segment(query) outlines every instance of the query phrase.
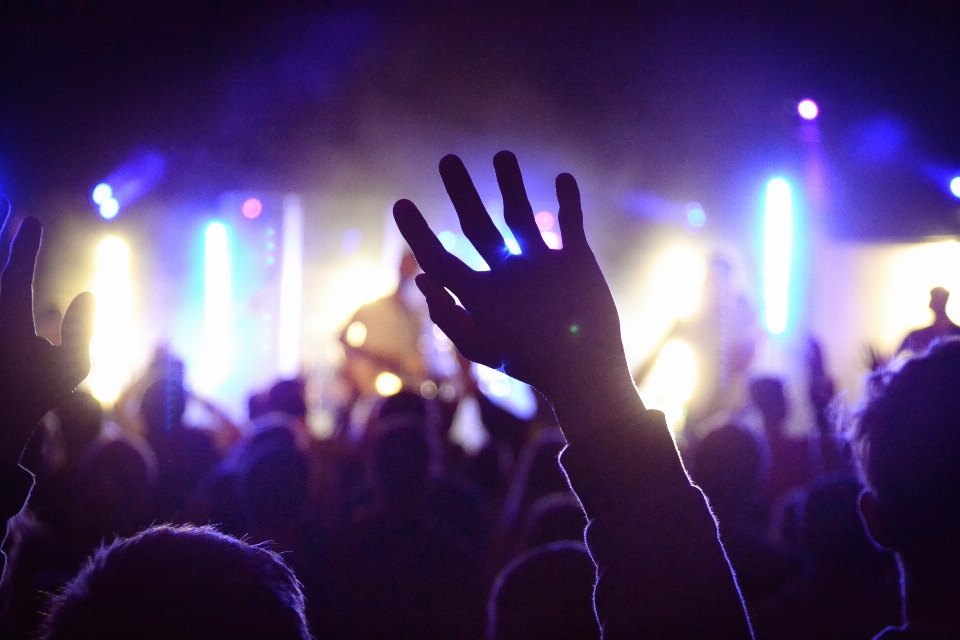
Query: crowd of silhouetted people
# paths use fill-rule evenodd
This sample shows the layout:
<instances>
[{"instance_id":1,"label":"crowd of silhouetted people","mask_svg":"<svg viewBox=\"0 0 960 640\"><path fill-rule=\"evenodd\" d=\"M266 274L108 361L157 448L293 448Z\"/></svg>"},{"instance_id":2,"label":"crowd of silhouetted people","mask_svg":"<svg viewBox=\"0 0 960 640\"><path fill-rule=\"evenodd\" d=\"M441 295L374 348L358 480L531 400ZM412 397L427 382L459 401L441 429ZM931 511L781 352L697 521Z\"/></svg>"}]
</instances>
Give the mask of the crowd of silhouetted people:
<instances>
[{"instance_id":1,"label":"crowd of silhouetted people","mask_svg":"<svg viewBox=\"0 0 960 640\"><path fill-rule=\"evenodd\" d=\"M800 437L787 430L791 409L783 379L757 376L749 382L749 410L757 424L735 414L678 450L661 414L644 409L625 365L615 307L583 235L576 183L564 173L557 180L563 250L542 248L513 155L500 153L495 160L507 220L524 252L519 256L496 256L496 238L459 159L445 157L440 171L469 238L491 266L489 274L473 274L442 248L410 202L397 203L396 221L426 273L416 280L436 321L466 358L503 369L544 394L535 417L522 421L471 387L489 440L470 454L448 437L460 397L428 399L408 390L377 400L361 429L339 429L326 439L310 435L304 381L283 380L250 396L248 422L240 428L200 429L184 422L189 397L176 356L162 351L121 404L133 408L138 429L117 428L89 392L70 390L86 376L83 359L92 311L83 297L66 313L62 346L36 343L28 310L40 225L29 218L20 228L0 288L0 516L8 518L0 601L0 636L12 638L625 638L960 638L960 342L936 341L896 367L876 366L860 411L842 420L820 348L810 343L805 378L812 422Z\"/></svg>"}]
</instances>

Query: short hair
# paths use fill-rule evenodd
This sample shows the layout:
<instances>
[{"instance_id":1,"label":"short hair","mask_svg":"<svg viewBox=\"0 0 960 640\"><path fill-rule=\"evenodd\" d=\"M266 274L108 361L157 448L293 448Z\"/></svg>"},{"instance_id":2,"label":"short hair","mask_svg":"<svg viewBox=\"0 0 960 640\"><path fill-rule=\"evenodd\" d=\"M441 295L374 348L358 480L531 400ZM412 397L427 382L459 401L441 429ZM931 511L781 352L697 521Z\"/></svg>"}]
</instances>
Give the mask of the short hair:
<instances>
[{"instance_id":1,"label":"short hair","mask_svg":"<svg viewBox=\"0 0 960 640\"><path fill-rule=\"evenodd\" d=\"M596 578L596 568L584 544L570 541L553 543L538 547L520 556L501 571L494 584L488 604L488 621L487 636L488 640L536 639L540 638L582 640L600 637L600 628L596 618L593 603L593 591Z\"/></svg>"},{"instance_id":2,"label":"short hair","mask_svg":"<svg viewBox=\"0 0 960 640\"><path fill-rule=\"evenodd\" d=\"M854 435L862 481L876 494L878 507L894 549L909 555L924 552L938 553L945 549L954 547L960 533L960 383L960 340L953 339L934 343L926 354L910 359L897 371L881 371L870 377L866 401L857 416Z\"/></svg>"},{"instance_id":3,"label":"short hair","mask_svg":"<svg viewBox=\"0 0 960 640\"><path fill-rule=\"evenodd\" d=\"M302 590L295 576L279 555L260 546L252 546L209 527L163 525L151 528L98 550L75 578L51 602L41 638L45 640L61 640L141 638L146 640L176 638L206 639L242 639L309 640Z\"/></svg>"}]
</instances>

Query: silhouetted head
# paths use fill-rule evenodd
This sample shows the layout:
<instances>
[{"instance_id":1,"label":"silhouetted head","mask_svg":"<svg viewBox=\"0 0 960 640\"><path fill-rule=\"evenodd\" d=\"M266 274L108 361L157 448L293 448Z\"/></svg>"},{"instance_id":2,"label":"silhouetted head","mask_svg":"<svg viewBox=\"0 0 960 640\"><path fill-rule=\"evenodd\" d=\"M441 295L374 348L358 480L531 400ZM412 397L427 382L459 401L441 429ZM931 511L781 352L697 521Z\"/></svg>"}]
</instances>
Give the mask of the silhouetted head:
<instances>
[{"instance_id":1,"label":"silhouetted head","mask_svg":"<svg viewBox=\"0 0 960 640\"><path fill-rule=\"evenodd\" d=\"M122 439L101 440L90 448L83 460L79 476L79 515L85 524L87 533L95 541L114 536L126 536L134 534L149 523L156 475L156 465L152 453L129 441Z\"/></svg>"},{"instance_id":2,"label":"silhouetted head","mask_svg":"<svg viewBox=\"0 0 960 640\"><path fill-rule=\"evenodd\" d=\"M373 445L373 460L376 474L381 493L388 502L407 502L421 500L426 494L430 478L431 455L428 440L421 425L414 422L400 423L380 433Z\"/></svg>"},{"instance_id":3,"label":"silhouetted head","mask_svg":"<svg viewBox=\"0 0 960 640\"><path fill-rule=\"evenodd\" d=\"M785 422L789 412L789 406L783 380L776 377L760 377L751 381L749 388L751 399L762 416L765 429L779 431Z\"/></svg>"},{"instance_id":4,"label":"silhouetted head","mask_svg":"<svg viewBox=\"0 0 960 640\"><path fill-rule=\"evenodd\" d=\"M296 526L302 519L309 491L309 469L304 455L298 450L293 433L286 428L272 428L254 437L245 450L241 463L241 474L238 480L238 493L253 536L257 539L263 539L284 527Z\"/></svg>"},{"instance_id":5,"label":"silhouetted head","mask_svg":"<svg viewBox=\"0 0 960 640\"><path fill-rule=\"evenodd\" d=\"M208 527L183 527L158 526L100 549L62 593L53 599L42 637L46 640L116 640L134 638L149 640L188 638L199 640L252 640L256 639L305 640L310 638L304 614L304 601L298 581L279 555L262 548L251 546Z\"/></svg>"},{"instance_id":6,"label":"silhouetted head","mask_svg":"<svg viewBox=\"0 0 960 640\"><path fill-rule=\"evenodd\" d=\"M69 457L78 460L87 448L100 434L103 421L103 409L99 402L89 393L82 391L75 391L66 398L55 410L59 424L59 429Z\"/></svg>"},{"instance_id":7,"label":"silhouetted head","mask_svg":"<svg viewBox=\"0 0 960 640\"><path fill-rule=\"evenodd\" d=\"M947 557L957 559L960 536L960 383L960 341L953 339L934 344L926 355L908 360L899 371L874 374L866 403L859 413L855 437L863 479L870 491L861 496L860 508L871 535L880 545L894 549L907 558L939 564Z\"/></svg>"},{"instance_id":8,"label":"silhouetted head","mask_svg":"<svg viewBox=\"0 0 960 640\"><path fill-rule=\"evenodd\" d=\"M559 542L539 547L519 557L501 571L492 589L488 606L488 624L487 637L492 640L526 639L531 640L587 640L600 637L600 631L593 607L593 590L597 571L584 545L577 542Z\"/></svg>"},{"instance_id":9,"label":"silhouetted head","mask_svg":"<svg viewBox=\"0 0 960 640\"><path fill-rule=\"evenodd\" d=\"M766 474L766 461L759 443L750 432L734 424L728 424L708 434L696 449L691 474L694 481L705 493L714 507L723 510L742 507L758 495Z\"/></svg>"},{"instance_id":10,"label":"silhouetted head","mask_svg":"<svg viewBox=\"0 0 960 640\"><path fill-rule=\"evenodd\" d=\"M585 528L587 524L586 517L578 499L571 491L553 493L538 499L532 506L528 515L525 530L526 548L531 548L545 544L567 540L572 541L583 541Z\"/></svg>"},{"instance_id":11,"label":"silhouetted head","mask_svg":"<svg viewBox=\"0 0 960 640\"><path fill-rule=\"evenodd\" d=\"M248 418L252 421L257 419L268 413L267 404L267 392L257 392L250 395L247 400Z\"/></svg>"},{"instance_id":12,"label":"silhouetted head","mask_svg":"<svg viewBox=\"0 0 960 640\"><path fill-rule=\"evenodd\" d=\"M950 292L946 289L942 287L936 287L930 290L930 297L929 308L933 311L935 315L939 317L946 314L946 306L949 298Z\"/></svg>"},{"instance_id":13,"label":"silhouetted head","mask_svg":"<svg viewBox=\"0 0 960 640\"><path fill-rule=\"evenodd\" d=\"M836 567L855 563L867 554L876 552L863 528L857 508L858 497L861 490L860 484L851 478L837 477L820 482L810 490L804 503L802 527L803 545L819 564Z\"/></svg>"},{"instance_id":14,"label":"silhouetted head","mask_svg":"<svg viewBox=\"0 0 960 640\"><path fill-rule=\"evenodd\" d=\"M305 385L302 379L280 380L269 389L266 400L266 411L278 411L294 417L302 419L306 417L307 411L305 396Z\"/></svg>"},{"instance_id":15,"label":"silhouetted head","mask_svg":"<svg viewBox=\"0 0 960 640\"><path fill-rule=\"evenodd\" d=\"M148 434L155 435L167 434L177 430L181 427L186 405L186 393L181 381L171 377L162 379L155 382L148 387L141 401L140 411L148 429Z\"/></svg>"}]
</instances>

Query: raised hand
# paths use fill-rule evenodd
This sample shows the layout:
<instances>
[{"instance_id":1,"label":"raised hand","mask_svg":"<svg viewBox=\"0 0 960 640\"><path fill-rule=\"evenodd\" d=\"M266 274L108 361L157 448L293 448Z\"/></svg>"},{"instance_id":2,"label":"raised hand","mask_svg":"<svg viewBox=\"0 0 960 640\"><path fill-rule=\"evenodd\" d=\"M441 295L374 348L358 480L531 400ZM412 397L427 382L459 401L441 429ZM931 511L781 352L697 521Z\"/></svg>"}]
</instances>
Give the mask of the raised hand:
<instances>
[{"instance_id":1,"label":"raised hand","mask_svg":"<svg viewBox=\"0 0 960 640\"><path fill-rule=\"evenodd\" d=\"M552 402L559 413L565 412L580 420L597 417L588 405L605 405L607 414L643 409L631 379L624 354L617 311L610 291L585 237L578 184L570 174L561 174L555 179L563 248L551 251L543 241L528 200L516 156L504 150L494 157L494 167L503 199L505 221L514 234L521 249L519 256L510 254L501 235L490 218L460 158L449 154L440 161L440 174L459 217L462 230L490 267L490 271L476 272L445 250L413 203L402 199L394 205L395 220L425 273L417 277L418 286L426 297L432 319L446 333L464 357L502 371L537 388ZM462 303L459 307L451 293Z\"/></svg>"},{"instance_id":2,"label":"raised hand","mask_svg":"<svg viewBox=\"0 0 960 640\"><path fill-rule=\"evenodd\" d=\"M22 222L12 243L9 258L0 277L0 458L13 461L19 458L26 443L42 416L62 401L88 375L90 367L89 346L93 328L94 299L91 293L81 293L69 305L62 323L62 345L55 346L35 333L33 314L33 280L36 260L40 247L42 228L38 220L29 216Z\"/></svg>"}]
</instances>

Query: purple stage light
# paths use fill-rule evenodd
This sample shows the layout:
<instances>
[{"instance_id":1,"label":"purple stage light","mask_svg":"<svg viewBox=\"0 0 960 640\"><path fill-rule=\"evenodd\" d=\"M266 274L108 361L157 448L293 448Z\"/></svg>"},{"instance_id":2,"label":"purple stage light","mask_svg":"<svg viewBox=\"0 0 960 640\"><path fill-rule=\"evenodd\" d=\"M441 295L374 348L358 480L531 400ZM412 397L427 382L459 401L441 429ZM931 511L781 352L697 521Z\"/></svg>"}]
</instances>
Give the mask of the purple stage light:
<instances>
[{"instance_id":1,"label":"purple stage light","mask_svg":"<svg viewBox=\"0 0 960 640\"><path fill-rule=\"evenodd\" d=\"M811 99L805 99L800 101L797 107L798 114L805 120L813 120L819 115L819 109L817 104Z\"/></svg>"}]
</instances>

